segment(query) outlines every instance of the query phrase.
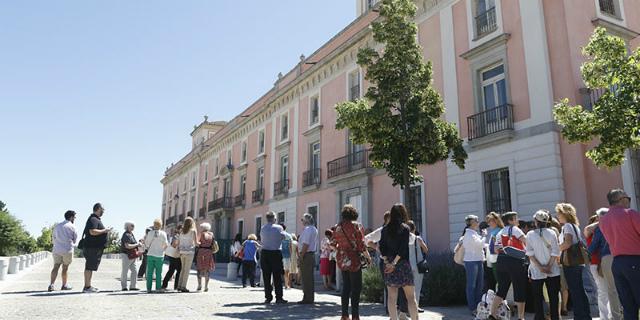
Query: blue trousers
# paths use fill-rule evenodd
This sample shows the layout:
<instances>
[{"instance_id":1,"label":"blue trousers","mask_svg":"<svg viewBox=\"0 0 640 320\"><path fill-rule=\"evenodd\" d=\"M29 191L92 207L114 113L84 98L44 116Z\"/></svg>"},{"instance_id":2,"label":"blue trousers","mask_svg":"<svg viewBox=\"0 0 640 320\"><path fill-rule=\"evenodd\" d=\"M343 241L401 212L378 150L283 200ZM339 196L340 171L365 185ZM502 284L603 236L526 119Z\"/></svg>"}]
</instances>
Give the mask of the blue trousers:
<instances>
[{"instance_id":1,"label":"blue trousers","mask_svg":"<svg viewBox=\"0 0 640 320\"><path fill-rule=\"evenodd\" d=\"M467 304L470 311L476 310L478 303L482 300L482 295L484 276L484 270L482 261L465 261L464 264L466 275L466 294Z\"/></svg>"},{"instance_id":2,"label":"blue trousers","mask_svg":"<svg viewBox=\"0 0 640 320\"><path fill-rule=\"evenodd\" d=\"M639 320L640 298L640 256L615 256L612 265L612 270L618 294L623 310L625 320Z\"/></svg>"},{"instance_id":3,"label":"blue trousers","mask_svg":"<svg viewBox=\"0 0 640 320\"><path fill-rule=\"evenodd\" d=\"M564 266L563 268L571 300L573 302L574 320L591 320L590 307L587 295L584 288L583 277L583 272L584 266L578 266L570 267Z\"/></svg>"}]
</instances>

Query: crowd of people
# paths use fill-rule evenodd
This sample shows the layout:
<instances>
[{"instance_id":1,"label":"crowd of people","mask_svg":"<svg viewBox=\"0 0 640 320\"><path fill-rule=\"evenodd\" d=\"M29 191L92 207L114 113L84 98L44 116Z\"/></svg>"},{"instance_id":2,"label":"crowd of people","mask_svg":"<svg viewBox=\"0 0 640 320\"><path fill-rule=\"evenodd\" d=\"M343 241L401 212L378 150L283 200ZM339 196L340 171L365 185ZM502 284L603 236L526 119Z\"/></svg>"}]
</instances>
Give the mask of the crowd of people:
<instances>
[{"instance_id":1,"label":"crowd of people","mask_svg":"<svg viewBox=\"0 0 640 320\"><path fill-rule=\"evenodd\" d=\"M568 203L560 203L555 206L555 218L549 211L541 209L534 213L532 222L520 221L516 212L507 212L501 215L492 212L487 215L483 223L475 214L465 217L465 227L455 254L462 257L466 275L466 296L470 312L478 319L509 319L510 313L499 312L512 287L513 293L512 301L516 305L518 319L525 319L525 306L528 300L534 304L535 320L558 319L567 314L568 300L572 303L574 320L592 319L590 304L583 279L583 273L586 267L590 271L596 292L600 319L638 319L640 306L640 214L630 208L630 198L622 189L613 189L606 195L610 208L600 208L589 220L589 224L581 230L575 207ZM483 297L494 297L489 301Z\"/></svg>"},{"instance_id":2,"label":"crowd of people","mask_svg":"<svg viewBox=\"0 0 640 320\"><path fill-rule=\"evenodd\" d=\"M455 250L456 262L463 264L466 274L466 296L470 312L478 319L503 319L509 317L507 299L516 304L518 319L524 319L527 300L534 305L535 319L559 319L565 314L570 299L575 320L591 319L590 305L583 281L583 269L589 268L596 286L600 319L637 319L640 303L640 214L630 208L630 199L622 189L613 189L607 195L610 206L599 210L591 217L587 226L581 229L575 207L567 202L555 205L555 218L549 211L541 209L534 213L532 222L521 221L517 212L489 213L484 220L472 215L466 217L464 231ZM288 233L285 226L277 223L274 212L266 212L266 222L259 235L251 234L244 239L238 234L231 245L231 261L237 263L236 272L242 271L242 287L263 285L266 303L286 304L283 289L301 285L304 297L297 304L311 304L315 302L314 271L317 253L320 263L320 273L326 291L338 287L341 293L342 319L359 319L359 302L363 284L362 271L374 263L378 264L385 286L385 308L391 319L410 318L415 320L423 310L418 307L424 274L429 271L426 259L428 248L402 204L396 204L384 214L384 224L379 229L366 231L357 221L359 213L352 205L345 205L340 212L340 223L325 231L321 241L313 216L305 212L300 221L304 228L300 235ZM125 222L121 243L122 274L121 283L123 291L138 290L139 270L144 268L147 292L153 292L153 278L156 292L166 291L170 281L175 278L173 289L180 292L189 292L187 286L190 271L195 261L199 290L208 291L210 274L215 268L214 256L219 249L209 223L202 223L198 231L193 219L188 217L168 235L162 229L162 220L156 219L141 240L137 241L133 233L135 226L132 222ZM98 270L110 228L105 228L101 220L105 208L97 202L84 228L78 247L83 250L85 265L83 293L99 292L91 283L93 272ZM67 211L63 222L56 225L53 232L53 248L54 264L49 291L53 291L58 271L62 265L62 290L70 290L67 273L78 234L74 226L75 212ZM161 273L166 259L169 267L163 278ZM259 262L262 279L255 279ZM142 266L138 270L137 263L142 257Z\"/></svg>"}]
</instances>

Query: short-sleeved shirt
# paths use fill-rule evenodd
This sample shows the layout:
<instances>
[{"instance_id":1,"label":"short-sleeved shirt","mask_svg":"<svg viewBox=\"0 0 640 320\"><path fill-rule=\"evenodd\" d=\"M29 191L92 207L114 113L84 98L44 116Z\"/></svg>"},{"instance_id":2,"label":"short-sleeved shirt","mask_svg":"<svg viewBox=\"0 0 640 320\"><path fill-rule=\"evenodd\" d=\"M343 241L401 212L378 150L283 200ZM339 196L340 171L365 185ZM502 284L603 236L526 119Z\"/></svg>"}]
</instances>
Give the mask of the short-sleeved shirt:
<instances>
[{"instance_id":1,"label":"short-sleeved shirt","mask_svg":"<svg viewBox=\"0 0 640 320\"><path fill-rule=\"evenodd\" d=\"M261 242L263 250L280 250L281 245L284 238L285 233L282 226L272 223L268 223L261 227L260 236Z\"/></svg>"},{"instance_id":2,"label":"short-sleeved shirt","mask_svg":"<svg viewBox=\"0 0 640 320\"><path fill-rule=\"evenodd\" d=\"M243 257L243 261L252 261L256 262L257 260L256 255L257 249L257 245L255 241L253 240L246 240L243 245L244 249L243 253L244 253Z\"/></svg>"},{"instance_id":3,"label":"short-sleeved shirt","mask_svg":"<svg viewBox=\"0 0 640 320\"><path fill-rule=\"evenodd\" d=\"M181 232L179 235L179 247L178 247L180 254L194 254L195 252L195 244L196 246L195 237L195 231L192 230L185 234Z\"/></svg>"},{"instance_id":4,"label":"short-sleeved shirt","mask_svg":"<svg viewBox=\"0 0 640 320\"><path fill-rule=\"evenodd\" d=\"M570 223L565 223L562 227L561 232L560 239L560 244L564 244L565 235L572 235L572 244L575 244L582 239L578 233L578 236L576 233L577 230L579 234L579 228L576 226Z\"/></svg>"},{"instance_id":5,"label":"short-sleeved shirt","mask_svg":"<svg viewBox=\"0 0 640 320\"><path fill-rule=\"evenodd\" d=\"M151 230L145 237L145 247L148 252L148 256L156 257L160 257L160 258L164 257L164 253L165 249L168 245L167 236L165 232L161 230Z\"/></svg>"},{"instance_id":6,"label":"short-sleeved shirt","mask_svg":"<svg viewBox=\"0 0 640 320\"><path fill-rule=\"evenodd\" d=\"M124 232L121 239L121 245L120 252L123 253L129 253L127 252L131 249L127 249L125 246L125 244L137 244L137 242L132 232Z\"/></svg>"},{"instance_id":7,"label":"short-sleeved shirt","mask_svg":"<svg viewBox=\"0 0 640 320\"><path fill-rule=\"evenodd\" d=\"M555 232L547 228L542 228L544 229L532 230L527 234L526 255L530 257L535 257L540 264L545 265L550 262L552 258L554 259L560 256L559 246L557 236ZM553 264L550 275L543 273L535 264L531 263L529 266L529 274L532 280L538 280L545 279L548 277L555 277L560 275L560 268L558 263Z\"/></svg>"},{"instance_id":8,"label":"short-sleeved shirt","mask_svg":"<svg viewBox=\"0 0 640 320\"><path fill-rule=\"evenodd\" d=\"M108 239L108 234L104 233L96 236L90 234L89 230L96 229L100 230L105 229L100 217L98 217L94 212L89 218L85 227L85 239L84 246L88 248L102 248L106 247Z\"/></svg>"},{"instance_id":9,"label":"short-sleeved shirt","mask_svg":"<svg viewBox=\"0 0 640 320\"><path fill-rule=\"evenodd\" d=\"M52 252L55 254L64 254L73 252L73 248L78 237L77 232L73 223L68 220L66 220L56 225L53 231L53 247Z\"/></svg>"},{"instance_id":10,"label":"short-sleeved shirt","mask_svg":"<svg viewBox=\"0 0 640 320\"><path fill-rule=\"evenodd\" d=\"M513 247L517 249L524 250L524 246L519 239L525 236L524 232L520 228L516 226L507 226L501 230L496 237L496 241L495 245L499 248L507 247L507 240L511 239L511 243ZM511 238L509 238L510 234Z\"/></svg>"},{"instance_id":11,"label":"short-sleeved shirt","mask_svg":"<svg viewBox=\"0 0 640 320\"><path fill-rule=\"evenodd\" d=\"M291 249L291 243L292 239L291 235L285 232L285 238L286 239L282 240L281 246L282 254L283 258L290 258L291 256L291 252L290 247Z\"/></svg>"},{"instance_id":12,"label":"short-sleeved shirt","mask_svg":"<svg viewBox=\"0 0 640 320\"><path fill-rule=\"evenodd\" d=\"M634 210L617 206L611 206L608 213L601 218L599 226L608 244L613 256L634 255L640 255L640 246L637 244L640 243L640 213Z\"/></svg>"},{"instance_id":13,"label":"short-sleeved shirt","mask_svg":"<svg viewBox=\"0 0 640 320\"><path fill-rule=\"evenodd\" d=\"M315 226L306 226L301 235L299 241L299 248L302 249L302 248L306 243L308 246L307 252L314 252L314 254L317 249L318 233L318 231Z\"/></svg>"}]
</instances>

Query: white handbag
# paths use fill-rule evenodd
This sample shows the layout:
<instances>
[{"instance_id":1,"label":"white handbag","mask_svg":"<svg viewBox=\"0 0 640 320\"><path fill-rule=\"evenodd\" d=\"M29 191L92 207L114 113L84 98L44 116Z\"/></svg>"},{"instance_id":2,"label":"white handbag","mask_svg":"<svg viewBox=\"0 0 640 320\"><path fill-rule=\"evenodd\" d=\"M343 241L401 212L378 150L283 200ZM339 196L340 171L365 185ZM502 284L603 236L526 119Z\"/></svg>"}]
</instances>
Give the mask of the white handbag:
<instances>
[{"instance_id":1,"label":"white handbag","mask_svg":"<svg viewBox=\"0 0 640 320\"><path fill-rule=\"evenodd\" d=\"M459 241L455 248L454 249L454 262L460 265L464 265L464 260L465 250L463 244L462 246L462 241Z\"/></svg>"}]
</instances>

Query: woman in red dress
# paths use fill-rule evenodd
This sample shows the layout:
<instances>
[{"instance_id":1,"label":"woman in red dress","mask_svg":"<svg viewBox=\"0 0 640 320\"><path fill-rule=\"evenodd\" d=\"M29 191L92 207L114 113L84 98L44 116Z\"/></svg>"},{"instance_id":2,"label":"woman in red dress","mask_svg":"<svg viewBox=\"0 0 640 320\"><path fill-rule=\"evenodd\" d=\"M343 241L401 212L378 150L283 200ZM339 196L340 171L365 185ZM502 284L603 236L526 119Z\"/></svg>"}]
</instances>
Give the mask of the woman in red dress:
<instances>
[{"instance_id":1,"label":"woman in red dress","mask_svg":"<svg viewBox=\"0 0 640 320\"><path fill-rule=\"evenodd\" d=\"M207 293L210 274L215 268L215 263L213 257L215 240L213 234L210 230L212 226L208 223L204 223L200 224L201 230L199 242L200 244L197 253L196 262L198 285L197 291L202 291L202 279L204 276L205 282L205 286L204 291Z\"/></svg>"}]
</instances>

